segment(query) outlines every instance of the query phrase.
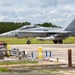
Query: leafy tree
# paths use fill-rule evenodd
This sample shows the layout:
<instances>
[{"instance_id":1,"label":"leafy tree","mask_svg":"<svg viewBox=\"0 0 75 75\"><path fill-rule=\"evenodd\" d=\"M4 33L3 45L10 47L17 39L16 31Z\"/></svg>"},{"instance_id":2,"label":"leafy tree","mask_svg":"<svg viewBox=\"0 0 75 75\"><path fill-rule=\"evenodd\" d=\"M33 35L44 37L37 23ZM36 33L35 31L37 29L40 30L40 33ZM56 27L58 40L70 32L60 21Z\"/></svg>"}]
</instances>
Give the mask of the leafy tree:
<instances>
[{"instance_id":1,"label":"leafy tree","mask_svg":"<svg viewBox=\"0 0 75 75\"><path fill-rule=\"evenodd\" d=\"M37 24L37 25L45 27L54 27L58 28L58 26L54 25L53 24L49 22L49 23L46 22L42 24Z\"/></svg>"},{"instance_id":2,"label":"leafy tree","mask_svg":"<svg viewBox=\"0 0 75 75\"><path fill-rule=\"evenodd\" d=\"M30 25L32 23L28 22L22 22L24 23L19 22L13 23L15 22L0 22L0 34L6 32L13 30L14 30L21 27L25 25Z\"/></svg>"}]
</instances>

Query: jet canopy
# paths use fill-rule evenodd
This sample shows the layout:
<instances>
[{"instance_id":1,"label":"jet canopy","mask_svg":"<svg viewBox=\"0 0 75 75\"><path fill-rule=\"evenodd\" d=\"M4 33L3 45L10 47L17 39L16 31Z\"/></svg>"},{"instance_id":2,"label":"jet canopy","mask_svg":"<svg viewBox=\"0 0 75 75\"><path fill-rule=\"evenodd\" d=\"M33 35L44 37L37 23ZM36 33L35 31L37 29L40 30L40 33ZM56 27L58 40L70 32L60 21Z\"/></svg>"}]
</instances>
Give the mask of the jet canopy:
<instances>
[{"instance_id":1,"label":"jet canopy","mask_svg":"<svg viewBox=\"0 0 75 75\"><path fill-rule=\"evenodd\" d=\"M35 28L38 26L34 25L27 25L25 26L24 26L18 29L18 30L22 30L26 29Z\"/></svg>"}]
</instances>

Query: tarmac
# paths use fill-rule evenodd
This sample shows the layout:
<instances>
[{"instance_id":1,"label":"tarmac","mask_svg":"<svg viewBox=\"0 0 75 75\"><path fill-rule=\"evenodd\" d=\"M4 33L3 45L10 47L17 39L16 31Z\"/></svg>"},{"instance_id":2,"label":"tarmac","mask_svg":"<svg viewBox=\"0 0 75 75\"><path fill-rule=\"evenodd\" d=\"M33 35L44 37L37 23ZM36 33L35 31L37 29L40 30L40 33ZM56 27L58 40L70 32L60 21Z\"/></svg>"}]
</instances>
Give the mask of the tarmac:
<instances>
[{"instance_id":1,"label":"tarmac","mask_svg":"<svg viewBox=\"0 0 75 75\"><path fill-rule=\"evenodd\" d=\"M33 64L27 65L26 64L20 65L15 65L9 66L10 65L6 66L10 68L11 67L15 67L30 66L41 66L45 65L50 66L50 68L42 69L40 70L42 71L40 74L39 71L35 70L31 71L33 72L25 73L19 73L21 74L17 73L13 73L15 74L11 73L11 75L55 75L53 74L60 75L75 75L75 44L34 44L26 45L28 44L23 44L21 45L10 45L11 49L16 48L20 50L21 51L25 51L23 50L27 51L28 54L29 52L29 56L31 52L34 52L34 57L36 57L32 60L36 60L35 59L37 56L39 46L41 46L43 51L43 58L44 60L39 62L38 64L34 65ZM68 50L71 49L72 51L72 64L73 66L69 68L68 65ZM3 60L8 61L12 61L13 59L13 61L16 59L10 58L6 58ZM46 57L45 51L48 51L48 59L47 57L48 61L47 62ZM50 59L49 51L53 52L52 53L52 57ZM55 67L51 67L56 65L60 65L62 66L57 68ZM0 73L2 75L6 75L6 74L10 75L10 73ZM52 71L52 72L49 70L56 70L56 73ZM58 62L57 59L57 58L59 58ZM42 72L45 71L46 73Z\"/></svg>"},{"instance_id":2,"label":"tarmac","mask_svg":"<svg viewBox=\"0 0 75 75\"><path fill-rule=\"evenodd\" d=\"M50 58L50 56L49 52L51 51L52 52L52 56L51 59L53 59L57 60L58 57L59 61L61 61L67 63L68 63L68 50L71 49L72 51L72 63L75 64L75 44L34 44L26 45L28 44L24 44L20 45L10 45L11 47L11 49L16 48L17 48L22 51L24 50L27 51L28 54L31 55L31 52L34 52L34 57L37 58L38 56L38 49L40 45L42 48L43 54L43 58L46 58L46 51L48 51L48 58Z\"/></svg>"},{"instance_id":3,"label":"tarmac","mask_svg":"<svg viewBox=\"0 0 75 75\"><path fill-rule=\"evenodd\" d=\"M36 60L38 57L38 49L40 45L42 48L42 56L43 58L41 59L46 60L48 59L50 61L57 61L55 62L59 61L59 62L64 64L68 64L68 50L71 49L72 51L72 64L75 65L75 44L28 44L30 45L26 44L22 44L20 45L10 45L11 50L12 49L15 48L20 50L21 51L25 51L23 50L27 51L28 54L31 58L32 54L31 56L32 51L34 54L33 60ZM0 60L1 61L12 61L19 60L15 57L16 58L6 58L5 56L4 60ZM46 50L48 52L47 54L47 58L46 55ZM50 50L51 52L51 58L50 55ZM58 57L58 61L57 59Z\"/></svg>"}]
</instances>

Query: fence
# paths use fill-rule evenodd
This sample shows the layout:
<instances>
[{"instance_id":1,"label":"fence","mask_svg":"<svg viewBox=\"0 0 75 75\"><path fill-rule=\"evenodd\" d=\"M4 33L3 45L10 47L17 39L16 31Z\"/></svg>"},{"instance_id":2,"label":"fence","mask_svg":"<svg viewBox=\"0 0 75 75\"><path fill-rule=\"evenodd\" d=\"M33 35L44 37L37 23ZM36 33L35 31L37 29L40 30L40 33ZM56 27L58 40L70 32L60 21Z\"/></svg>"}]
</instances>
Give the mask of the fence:
<instances>
[{"instance_id":1,"label":"fence","mask_svg":"<svg viewBox=\"0 0 75 75\"><path fill-rule=\"evenodd\" d=\"M60 61L60 62L63 62L67 64L69 63L69 64L75 64L75 51L73 49L72 54L70 56L72 56L72 59L71 59L71 57L68 56L68 50L62 51L61 50L44 50L39 53L39 51L34 51L32 52L32 51L28 51L27 53L26 51L22 51L18 49L13 49L13 50L2 50L2 51L5 51L6 53L8 53L9 57L11 55L19 58L24 58L25 57L31 59L31 60L38 60L38 59L42 59L42 60L49 60L49 61L52 61L53 60L53 61ZM41 57L39 57L41 55ZM72 62L70 62L72 60ZM70 59L70 60L69 59ZM70 65L69 66L70 66Z\"/></svg>"},{"instance_id":2,"label":"fence","mask_svg":"<svg viewBox=\"0 0 75 75\"><path fill-rule=\"evenodd\" d=\"M69 50L62 51L60 50L50 50L44 51L46 50L42 51L42 58L41 59L43 60L56 61L62 62L69 65L71 67L73 65L75 65L75 51L70 49L71 51L69 54ZM38 59L39 59L39 55L38 51L33 51L35 52L28 52L29 58L30 56L33 60Z\"/></svg>"}]
</instances>

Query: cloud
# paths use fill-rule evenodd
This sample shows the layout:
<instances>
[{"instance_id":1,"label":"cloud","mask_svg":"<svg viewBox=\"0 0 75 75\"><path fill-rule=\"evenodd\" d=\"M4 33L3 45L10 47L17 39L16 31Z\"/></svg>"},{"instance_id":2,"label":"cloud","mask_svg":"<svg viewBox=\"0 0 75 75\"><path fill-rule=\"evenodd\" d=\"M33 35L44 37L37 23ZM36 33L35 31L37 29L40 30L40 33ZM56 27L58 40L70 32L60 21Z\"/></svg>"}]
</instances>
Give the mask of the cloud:
<instances>
[{"instance_id":1,"label":"cloud","mask_svg":"<svg viewBox=\"0 0 75 75\"><path fill-rule=\"evenodd\" d=\"M22 0L25 5L26 3L26 6L31 7L35 7L33 8L38 7L44 7L53 6L53 7L57 5L57 0Z\"/></svg>"},{"instance_id":2,"label":"cloud","mask_svg":"<svg viewBox=\"0 0 75 75\"><path fill-rule=\"evenodd\" d=\"M0 6L6 6L4 7L8 6L11 6L13 1L14 0L0 0Z\"/></svg>"},{"instance_id":3,"label":"cloud","mask_svg":"<svg viewBox=\"0 0 75 75\"><path fill-rule=\"evenodd\" d=\"M68 5L64 7L63 10L64 10L68 12L75 12L75 8L72 6Z\"/></svg>"},{"instance_id":4,"label":"cloud","mask_svg":"<svg viewBox=\"0 0 75 75\"><path fill-rule=\"evenodd\" d=\"M40 23L48 22L52 22L54 24L64 26L62 25L66 25L66 23L68 23L74 19L75 17L75 0L65 0L67 1L63 0L17 0L19 1L15 0L0 0L0 21L6 21L10 22L9 21L17 22L21 21L19 22L24 22L26 21L37 24Z\"/></svg>"},{"instance_id":5,"label":"cloud","mask_svg":"<svg viewBox=\"0 0 75 75\"><path fill-rule=\"evenodd\" d=\"M8 18L8 16L6 16L0 15L0 21L4 21L2 20L6 21Z\"/></svg>"}]
</instances>

